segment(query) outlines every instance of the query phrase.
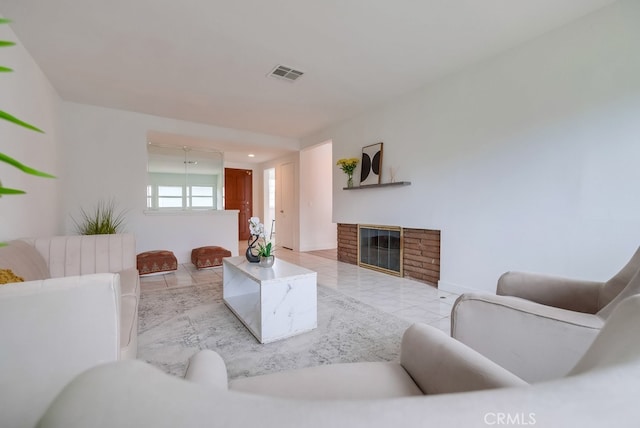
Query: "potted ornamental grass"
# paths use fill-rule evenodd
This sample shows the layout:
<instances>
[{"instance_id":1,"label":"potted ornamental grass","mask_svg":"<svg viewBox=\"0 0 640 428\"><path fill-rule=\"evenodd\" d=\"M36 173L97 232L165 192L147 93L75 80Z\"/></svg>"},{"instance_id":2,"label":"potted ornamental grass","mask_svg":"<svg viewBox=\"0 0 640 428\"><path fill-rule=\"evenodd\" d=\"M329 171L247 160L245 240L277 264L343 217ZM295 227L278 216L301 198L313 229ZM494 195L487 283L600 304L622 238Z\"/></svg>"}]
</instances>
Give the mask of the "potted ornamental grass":
<instances>
[{"instance_id":1,"label":"potted ornamental grass","mask_svg":"<svg viewBox=\"0 0 640 428\"><path fill-rule=\"evenodd\" d=\"M121 211L116 212L116 202L112 199L105 201L100 201L91 212L80 208L80 220L72 219L75 224L77 233L81 235L114 234L121 233L124 225L124 217L125 213Z\"/></svg>"}]
</instances>

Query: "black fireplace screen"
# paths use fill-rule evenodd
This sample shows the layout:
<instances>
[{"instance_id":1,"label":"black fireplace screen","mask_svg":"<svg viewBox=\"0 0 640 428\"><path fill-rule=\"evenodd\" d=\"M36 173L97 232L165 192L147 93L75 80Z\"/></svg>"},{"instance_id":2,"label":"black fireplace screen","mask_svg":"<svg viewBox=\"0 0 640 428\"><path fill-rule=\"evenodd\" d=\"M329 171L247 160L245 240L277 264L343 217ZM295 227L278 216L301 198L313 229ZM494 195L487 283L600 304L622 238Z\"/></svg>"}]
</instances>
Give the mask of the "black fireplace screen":
<instances>
[{"instance_id":1,"label":"black fireplace screen","mask_svg":"<svg viewBox=\"0 0 640 428\"><path fill-rule=\"evenodd\" d=\"M359 255L359 265L361 266L383 271L397 275L402 276L402 229L398 227L375 226L359 225L358 227L359 245L358 249Z\"/></svg>"}]
</instances>

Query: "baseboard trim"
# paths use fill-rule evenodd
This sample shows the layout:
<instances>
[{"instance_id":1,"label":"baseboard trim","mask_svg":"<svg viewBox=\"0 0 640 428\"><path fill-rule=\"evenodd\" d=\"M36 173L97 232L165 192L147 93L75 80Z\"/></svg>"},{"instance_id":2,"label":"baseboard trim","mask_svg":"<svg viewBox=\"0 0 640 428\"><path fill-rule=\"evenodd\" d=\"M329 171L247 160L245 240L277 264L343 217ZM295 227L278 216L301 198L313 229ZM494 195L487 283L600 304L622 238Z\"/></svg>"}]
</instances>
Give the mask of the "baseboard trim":
<instances>
[{"instance_id":1,"label":"baseboard trim","mask_svg":"<svg viewBox=\"0 0 640 428\"><path fill-rule=\"evenodd\" d=\"M301 245L299 252L320 251L327 250L331 250L335 249L337 253L337 245L334 243L326 243L328 244L320 245L316 245L309 247L302 247Z\"/></svg>"},{"instance_id":2,"label":"baseboard trim","mask_svg":"<svg viewBox=\"0 0 640 428\"><path fill-rule=\"evenodd\" d=\"M472 293L477 292L481 292L482 290L475 289L466 287L453 283L440 280L438 283L438 289L444 291L456 294Z\"/></svg>"}]
</instances>

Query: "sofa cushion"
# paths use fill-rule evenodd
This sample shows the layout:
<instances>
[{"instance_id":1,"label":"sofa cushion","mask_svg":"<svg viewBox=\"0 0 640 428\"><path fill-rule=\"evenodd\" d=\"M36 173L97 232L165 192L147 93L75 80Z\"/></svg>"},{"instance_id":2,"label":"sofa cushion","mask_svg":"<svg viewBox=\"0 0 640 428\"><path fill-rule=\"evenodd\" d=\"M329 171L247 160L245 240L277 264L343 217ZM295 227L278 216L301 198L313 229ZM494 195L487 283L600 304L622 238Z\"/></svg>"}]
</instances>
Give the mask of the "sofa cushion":
<instances>
[{"instance_id":1,"label":"sofa cushion","mask_svg":"<svg viewBox=\"0 0 640 428\"><path fill-rule=\"evenodd\" d=\"M49 270L45 261L41 254L37 251L35 247L21 240L16 240L9 242L7 246L0 247L0 269L11 269L15 275L22 277L25 281L40 280L50 278Z\"/></svg>"},{"instance_id":2,"label":"sofa cushion","mask_svg":"<svg viewBox=\"0 0 640 428\"><path fill-rule=\"evenodd\" d=\"M36 238L24 240L29 244L33 245L46 261L51 277L60 277L76 275L83 275L97 273L112 273L136 267L135 246L135 240L133 234L111 234L109 235L72 235Z\"/></svg>"},{"instance_id":3,"label":"sofa cushion","mask_svg":"<svg viewBox=\"0 0 640 428\"><path fill-rule=\"evenodd\" d=\"M405 370L398 363L362 362L358 363L332 364L246 378L242 378L231 381L229 388L237 391L288 398L313 399L366 399L403 397L423 394Z\"/></svg>"}]
</instances>

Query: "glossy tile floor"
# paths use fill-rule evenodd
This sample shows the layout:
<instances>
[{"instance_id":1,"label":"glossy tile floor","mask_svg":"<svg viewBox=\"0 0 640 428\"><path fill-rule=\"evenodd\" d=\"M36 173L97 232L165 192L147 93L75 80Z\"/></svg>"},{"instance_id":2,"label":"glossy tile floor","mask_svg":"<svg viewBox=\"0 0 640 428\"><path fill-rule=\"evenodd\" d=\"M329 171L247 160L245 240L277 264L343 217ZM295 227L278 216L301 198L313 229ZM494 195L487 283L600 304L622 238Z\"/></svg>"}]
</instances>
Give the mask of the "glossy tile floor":
<instances>
[{"instance_id":1,"label":"glossy tile floor","mask_svg":"<svg viewBox=\"0 0 640 428\"><path fill-rule=\"evenodd\" d=\"M276 257L304 267L317 272L318 284L334 289L371 306L411 322L420 322L432 325L449 334L450 330L450 312L457 295L439 290L426 284L405 278L401 278L337 261L331 258L331 250L320 256L318 252L302 253L278 248L275 253ZM199 283L222 282L222 267L197 271L191 263L180 264L176 272L169 274L141 277L141 290L147 290L191 286ZM244 247L240 253L244 252Z\"/></svg>"}]
</instances>

